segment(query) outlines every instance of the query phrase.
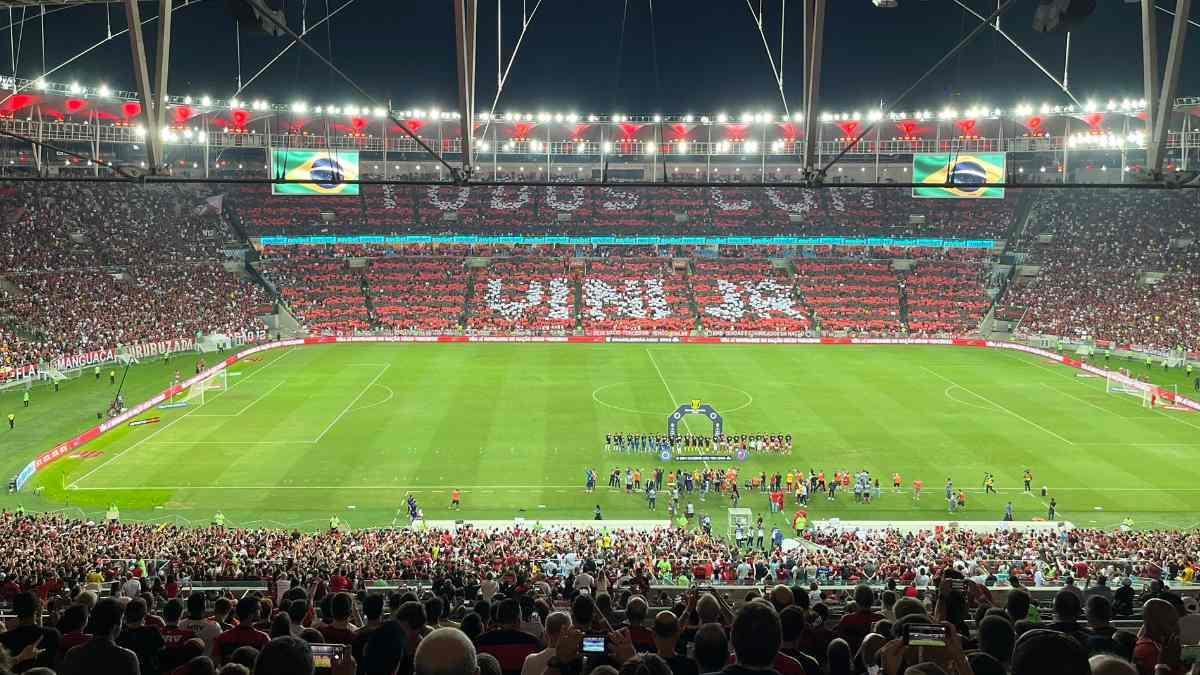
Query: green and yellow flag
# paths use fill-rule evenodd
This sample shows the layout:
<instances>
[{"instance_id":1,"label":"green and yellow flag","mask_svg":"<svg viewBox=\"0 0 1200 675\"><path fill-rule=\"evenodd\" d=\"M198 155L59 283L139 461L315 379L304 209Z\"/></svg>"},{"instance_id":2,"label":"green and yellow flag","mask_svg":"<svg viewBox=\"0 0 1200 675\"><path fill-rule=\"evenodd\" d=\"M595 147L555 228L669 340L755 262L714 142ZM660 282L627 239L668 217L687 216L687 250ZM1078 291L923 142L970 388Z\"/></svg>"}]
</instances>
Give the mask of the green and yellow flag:
<instances>
[{"instance_id":1,"label":"green and yellow flag","mask_svg":"<svg viewBox=\"0 0 1200 675\"><path fill-rule=\"evenodd\" d=\"M965 198L969 199L990 198L1003 198L1006 194L1004 188L984 186L991 184L1004 183L1006 179L1006 153L918 153L913 156L913 183L929 187L913 187L913 196L920 198Z\"/></svg>"},{"instance_id":2,"label":"green and yellow flag","mask_svg":"<svg viewBox=\"0 0 1200 675\"><path fill-rule=\"evenodd\" d=\"M340 195L353 196L359 194L359 185L344 183L359 178L359 152L340 150L277 150L272 151L272 176L289 180L301 180L313 182L272 184L272 195Z\"/></svg>"}]
</instances>

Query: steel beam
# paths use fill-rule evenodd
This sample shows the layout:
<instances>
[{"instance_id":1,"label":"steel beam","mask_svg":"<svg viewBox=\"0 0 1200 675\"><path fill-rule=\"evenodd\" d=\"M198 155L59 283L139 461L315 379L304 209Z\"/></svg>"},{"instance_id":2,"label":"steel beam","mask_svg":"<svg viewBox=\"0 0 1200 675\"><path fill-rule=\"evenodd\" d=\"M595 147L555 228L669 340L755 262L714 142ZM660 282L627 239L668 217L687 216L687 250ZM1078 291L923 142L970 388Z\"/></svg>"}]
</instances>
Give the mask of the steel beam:
<instances>
[{"instance_id":1,"label":"steel beam","mask_svg":"<svg viewBox=\"0 0 1200 675\"><path fill-rule=\"evenodd\" d=\"M1157 100L1160 93L1157 41L1156 18L1154 11L1154 0L1141 0L1141 18L1143 65L1143 89L1146 108L1146 114L1147 136L1152 138L1158 104Z\"/></svg>"},{"instance_id":2,"label":"steel beam","mask_svg":"<svg viewBox=\"0 0 1200 675\"><path fill-rule=\"evenodd\" d=\"M1154 177L1160 175L1165 157L1167 134L1181 70L1192 0L1177 0L1166 64L1161 85L1161 93L1152 113L1148 109L1148 115L1153 114L1154 123L1148 145L1147 158L1147 169Z\"/></svg>"},{"instance_id":3,"label":"steel beam","mask_svg":"<svg viewBox=\"0 0 1200 675\"><path fill-rule=\"evenodd\" d=\"M173 6L173 0L160 0L159 7L158 36L156 48L156 78L154 84L154 90L156 98L155 113L156 111L155 130L166 127L166 94L168 90L168 81L171 47L171 37Z\"/></svg>"},{"instance_id":4,"label":"steel beam","mask_svg":"<svg viewBox=\"0 0 1200 675\"><path fill-rule=\"evenodd\" d=\"M477 0L453 0L458 81L458 98L461 128L461 177L465 180L472 175L474 164L473 156L474 108L475 93Z\"/></svg>"},{"instance_id":5,"label":"steel beam","mask_svg":"<svg viewBox=\"0 0 1200 675\"><path fill-rule=\"evenodd\" d=\"M156 128L155 124L158 120L158 101L152 90L139 6L137 0L124 0L130 39L133 69L147 127L145 141L148 157L148 173L156 174L162 163L163 152L162 147L161 127Z\"/></svg>"},{"instance_id":6,"label":"steel beam","mask_svg":"<svg viewBox=\"0 0 1200 675\"><path fill-rule=\"evenodd\" d=\"M806 24L805 28L806 38L804 61L805 113L805 148L803 166L806 177L811 178L815 168L814 157L816 150L816 145L811 137L811 130L816 127L814 120L819 100L819 93L825 13L825 0L812 0L811 12L808 4L811 0L804 0Z\"/></svg>"}]
</instances>

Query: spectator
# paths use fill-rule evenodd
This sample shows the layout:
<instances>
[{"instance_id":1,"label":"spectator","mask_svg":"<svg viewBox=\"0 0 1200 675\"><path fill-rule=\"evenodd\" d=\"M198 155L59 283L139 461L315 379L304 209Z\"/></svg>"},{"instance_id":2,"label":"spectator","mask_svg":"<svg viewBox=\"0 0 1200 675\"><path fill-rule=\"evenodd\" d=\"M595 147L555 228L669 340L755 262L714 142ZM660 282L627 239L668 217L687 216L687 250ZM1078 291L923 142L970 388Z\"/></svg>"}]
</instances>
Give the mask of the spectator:
<instances>
[{"instance_id":1,"label":"spectator","mask_svg":"<svg viewBox=\"0 0 1200 675\"><path fill-rule=\"evenodd\" d=\"M1080 627L1078 621L1081 614L1080 599L1082 595L1076 587L1074 592L1068 590L1069 586L1059 591L1055 596L1054 603L1055 621L1047 626L1048 629L1063 633L1079 641L1081 645L1086 647L1088 640L1088 633Z\"/></svg>"},{"instance_id":2,"label":"spectator","mask_svg":"<svg viewBox=\"0 0 1200 675\"><path fill-rule=\"evenodd\" d=\"M1136 668L1126 660L1110 654L1098 654L1090 657L1089 662L1091 675L1138 675Z\"/></svg>"},{"instance_id":3,"label":"spectator","mask_svg":"<svg viewBox=\"0 0 1200 675\"><path fill-rule=\"evenodd\" d=\"M640 596L632 596L627 603L626 610L627 629L630 639L636 651L640 652L651 652L655 650L655 633L644 625L648 610L646 600Z\"/></svg>"},{"instance_id":4,"label":"spectator","mask_svg":"<svg viewBox=\"0 0 1200 675\"><path fill-rule=\"evenodd\" d=\"M571 620L570 615L564 612L553 612L547 617L545 627L546 645L544 649L526 657L521 670L521 675L541 675L550 659L554 656L556 647L560 638L571 626Z\"/></svg>"},{"instance_id":5,"label":"spectator","mask_svg":"<svg viewBox=\"0 0 1200 675\"><path fill-rule=\"evenodd\" d=\"M271 639L260 651L254 670L255 675L313 675L315 669L310 644L295 637L287 636Z\"/></svg>"},{"instance_id":6,"label":"spectator","mask_svg":"<svg viewBox=\"0 0 1200 675\"><path fill-rule=\"evenodd\" d=\"M855 610L843 616L835 629L835 633L846 641L851 652L857 651L863 639L871 630L872 625L885 617L873 611L874 593L870 587L864 584L859 584L854 591Z\"/></svg>"},{"instance_id":7,"label":"spectator","mask_svg":"<svg viewBox=\"0 0 1200 675\"><path fill-rule=\"evenodd\" d=\"M211 656L213 652L213 646L216 639L221 633L221 629L217 622L205 618L206 600L204 593L200 591L192 591L187 598L187 618L181 621L179 625L182 629L190 631L205 642L205 654Z\"/></svg>"},{"instance_id":8,"label":"spectator","mask_svg":"<svg viewBox=\"0 0 1200 675\"><path fill-rule=\"evenodd\" d=\"M730 657L729 643L725 630L720 623L704 623L695 633L693 655L701 673L708 674L721 671L726 665Z\"/></svg>"},{"instance_id":9,"label":"spectator","mask_svg":"<svg viewBox=\"0 0 1200 675\"><path fill-rule=\"evenodd\" d=\"M1003 616L987 615L978 623L978 646L980 651L994 657L1003 667L1008 668L1012 655L1016 639L1016 635L1011 622Z\"/></svg>"},{"instance_id":10,"label":"spectator","mask_svg":"<svg viewBox=\"0 0 1200 675\"><path fill-rule=\"evenodd\" d=\"M773 607L764 602L750 602L740 608L735 617L732 628L731 640L737 664L726 667L723 671L728 675L747 675L764 671L780 672L775 669L782 640L779 618ZM797 675L802 672L798 662L793 659Z\"/></svg>"},{"instance_id":11,"label":"spectator","mask_svg":"<svg viewBox=\"0 0 1200 675\"><path fill-rule=\"evenodd\" d=\"M333 620L332 624L323 624L318 627L326 643L352 645L358 628L349 621L353 612L354 597L348 593L343 591L334 595L330 603L331 613Z\"/></svg>"},{"instance_id":12,"label":"spectator","mask_svg":"<svg viewBox=\"0 0 1200 675\"><path fill-rule=\"evenodd\" d=\"M1011 667L1013 675L1090 675L1089 665L1086 652L1081 644L1076 640L1056 631L1034 628L1020 637L1015 644Z\"/></svg>"},{"instance_id":13,"label":"spectator","mask_svg":"<svg viewBox=\"0 0 1200 675\"><path fill-rule=\"evenodd\" d=\"M1089 597L1086 609L1087 637L1086 643L1089 653L1093 655L1102 653L1117 654L1118 649L1113 637L1117 629L1111 625L1112 615L1112 603L1103 596L1098 594Z\"/></svg>"},{"instance_id":14,"label":"spectator","mask_svg":"<svg viewBox=\"0 0 1200 675\"><path fill-rule=\"evenodd\" d=\"M479 671L475 647L463 632L452 628L441 628L431 632L417 647L414 658L413 671L416 675L476 675Z\"/></svg>"},{"instance_id":15,"label":"spectator","mask_svg":"<svg viewBox=\"0 0 1200 675\"><path fill-rule=\"evenodd\" d=\"M215 663L221 664L228 661L234 650L242 646L249 646L261 650L271 639L267 634L253 627L254 620L258 613L259 607L259 600L252 596L245 596L238 600L236 607L237 625L219 634L214 640L213 655Z\"/></svg>"},{"instance_id":16,"label":"spectator","mask_svg":"<svg viewBox=\"0 0 1200 675\"><path fill-rule=\"evenodd\" d=\"M675 614L670 611L661 611L655 617L653 632L653 639L657 655L663 659L673 675L699 675L698 667L695 661L677 653L677 647L681 632L681 627Z\"/></svg>"},{"instance_id":17,"label":"spectator","mask_svg":"<svg viewBox=\"0 0 1200 675\"><path fill-rule=\"evenodd\" d=\"M851 675L852 671L852 666L851 651L848 644L844 639L837 638L830 642L827 652L827 667L828 675Z\"/></svg>"},{"instance_id":18,"label":"spectator","mask_svg":"<svg viewBox=\"0 0 1200 675\"><path fill-rule=\"evenodd\" d=\"M382 623L374 630L367 632L368 639L364 649L364 654L358 669L359 675L391 675L402 672L411 672L411 652L406 646L404 629L397 621L391 620ZM360 631L359 638L364 634Z\"/></svg>"},{"instance_id":19,"label":"spectator","mask_svg":"<svg viewBox=\"0 0 1200 675\"><path fill-rule=\"evenodd\" d=\"M36 667L52 667L58 652L61 635L56 628L42 626L42 602L34 593L26 591L17 594L12 600L12 611L16 618L16 625L7 631L0 633L0 646L8 650L9 654L15 656L21 653L28 645L37 644L42 653L36 658L16 664L13 669L17 674Z\"/></svg>"},{"instance_id":20,"label":"spectator","mask_svg":"<svg viewBox=\"0 0 1200 675\"><path fill-rule=\"evenodd\" d=\"M159 656L166 643L158 627L146 626L146 601L140 596L129 601L125 607L125 626L117 639L117 644L132 651L137 655L143 675L157 675L160 670Z\"/></svg>"},{"instance_id":21,"label":"spectator","mask_svg":"<svg viewBox=\"0 0 1200 675\"><path fill-rule=\"evenodd\" d=\"M68 651L60 669L60 675L83 675L94 672L101 672L107 675L138 675L140 671L137 655L132 651L116 644L116 638L121 628L123 610L119 602L112 598L104 598L97 603L90 616L90 622L93 637L85 644L75 647Z\"/></svg>"},{"instance_id":22,"label":"spectator","mask_svg":"<svg viewBox=\"0 0 1200 675\"><path fill-rule=\"evenodd\" d=\"M234 650L230 657L229 662L225 666L232 664L239 665L245 668L247 673L252 672L259 655L260 650L250 646L243 646Z\"/></svg>"},{"instance_id":23,"label":"spectator","mask_svg":"<svg viewBox=\"0 0 1200 675\"><path fill-rule=\"evenodd\" d=\"M363 612L366 622L355 634L352 644L352 652L355 659L360 665L360 671L364 662L364 650L372 632L381 625L385 601L384 595L373 592L365 597L362 604Z\"/></svg>"},{"instance_id":24,"label":"spectator","mask_svg":"<svg viewBox=\"0 0 1200 675\"><path fill-rule=\"evenodd\" d=\"M781 642L780 653L788 656L799 662L806 675L823 675L819 660L801 650L800 645L804 640L808 628L806 612L798 606L789 606L779 612L781 631Z\"/></svg>"},{"instance_id":25,"label":"spectator","mask_svg":"<svg viewBox=\"0 0 1200 675\"><path fill-rule=\"evenodd\" d=\"M536 638L520 630L520 613L518 601L507 597L499 603L497 614L497 626L481 635L476 642L479 652L491 654L497 658L505 675L519 675L526 658L540 650L541 646Z\"/></svg>"},{"instance_id":26,"label":"spectator","mask_svg":"<svg viewBox=\"0 0 1200 675\"><path fill-rule=\"evenodd\" d=\"M1134 650L1134 661L1140 675L1154 675L1158 665L1164 666L1174 675L1182 675L1184 669L1180 658L1180 649L1178 615L1174 607L1168 601L1153 597L1143 605L1143 622Z\"/></svg>"}]
</instances>

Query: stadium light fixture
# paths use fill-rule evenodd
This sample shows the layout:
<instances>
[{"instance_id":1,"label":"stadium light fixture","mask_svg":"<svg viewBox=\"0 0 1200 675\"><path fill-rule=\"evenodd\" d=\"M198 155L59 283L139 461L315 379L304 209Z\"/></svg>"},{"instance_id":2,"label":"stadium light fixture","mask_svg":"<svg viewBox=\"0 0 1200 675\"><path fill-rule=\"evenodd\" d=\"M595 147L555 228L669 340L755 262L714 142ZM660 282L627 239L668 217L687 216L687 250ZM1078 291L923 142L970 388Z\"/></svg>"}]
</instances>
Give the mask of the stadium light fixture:
<instances>
[{"instance_id":1,"label":"stadium light fixture","mask_svg":"<svg viewBox=\"0 0 1200 675\"><path fill-rule=\"evenodd\" d=\"M727 121L727 117L725 113L719 113L716 119L719 124L725 124Z\"/></svg>"},{"instance_id":2,"label":"stadium light fixture","mask_svg":"<svg viewBox=\"0 0 1200 675\"><path fill-rule=\"evenodd\" d=\"M868 114L868 121L878 121L882 119L883 115L882 110L871 110Z\"/></svg>"},{"instance_id":3,"label":"stadium light fixture","mask_svg":"<svg viewBox=\"0 0 1200 675\"><path fill-rule=\"evenodd\" d=\"M554 121L557 123L561 123L564 121L564 117L562 113L557 113L554 117Z\"/></svg>"},{"instance_id":4,"label":"stadium light fixture","mask_svg":"<svg viewBox=\"0 0 1200 675\"><path fill-rule=\"evenodd\" d=\"M744 149L746 153L752 154L756 154L759 149L759 145L757 141L750 140L744 143Z\"/></svg>"},{"instance_id":5,"label":"stadium light fixture","mask_svg":"<svg viewBox=\"0 0 1200 675\"><path fill-rule=\"evenodd\" d=\"M744 112L738 119L743 123L750 123L754 121L754 114L751 112Z\"/></svg>"},{"instance_id":6,"label":"stadium light fixture","mask_svg":"<svg viewBox=\"0 0 1200 675\"><path fill-rule=\"evenodd\" d=\"M587 146L586 142L582 141L578 141L576 145L576 149L578 154L583 154L586 152Z\"/></svg>"},{"instance_id":7,"label":"stadium light fixture","mask_svg":"<svg viewBox=\"0 0 1200 675\"><path fill-rule=\"evenodd\" d=\"M684 123L688 123L689 124L693 122L693 116L690 114L686 114L683 119Z\"/></svg>"},{"instance_id":8,"label":"stadium light fixture","mask_svg":"<svg viewBox=\"0 0 1200 675\"><path fill-rule=\"evenodd\" d=\"M34 88L40 91L44 91L47 89L48 85L44 78L37 78L34 83Z\"/></svg>"},{"instance_id":9,"label":"stadium light fixture","mask_svg":"<svg viewBox=\"0 0 1200 675\"><path fill-rule=\"evenodd\" d=\"M663 117L659 114L655 114L652 118L653 122L657 124L657 123L661 123Z\"/></svg>"},{"instance_id":10,"label":"stadium light fixture","mask_svg":"<svg viewBox=\"0 0 1200 675\"><path fill-rule=\"evenodd\" d=\"M511 152L514 147L513 141L507 141L503 146L503 152Z\"/></svg>"},{"instance_id":11,"label":"stadium light fixture","mask_svg":"<svg viewBox=\"0 0 1200 675\"><path fill-rule=\"evenodd\" d=\"M595 114L589 114L587 118L588 122L592 123L596 122L598 118Z\"/></svg>"},{"instance_id":12,"label":"stadium light fixture","mask_svg":"<svg viewBox=\"0 0 1200 675\"><path fill-rule=\"evenodd\" d=\"M82 91L81 85L77 82L72 82L69 87L70 94L77 95Z\"/></svg>"},{"instance_id":13,"label":"stadium light fixture","mask_svg":"<svg viewBox=\"0 0 1200 675\"><path fill-rule=\"evenodd\" d=\"M490 118L490 114L486 111L479 113L477 117L480 121L487 122Z\"/></svg>"},{"instance_id":14,"label":"stadium light fixture","mask_svg":"<svg viewBox=\"0 0 1200 675\"><path fill-rule=\"evenodd\" d=\"M657 150L656 144L652 142L648 142L645 147L645 153L647 156L656 154Z\"/></svg>"},{"instance_id":15,"label":"stadium light fixture","mask_svg":"<svg viewBox=\"0 0 1200 675\"><path fill-rule=\"evenodd\" d=\"M484 141L478 142L478 149L482 152L487 152L490 148L489 142Z\"/></svg>"},{"instance_id":16,"label":"stadium light fixture","mask_svg":"<svg viewBox=\"0 0 1200 675\"><path fill-rule=\"evenodd\" d=\"M103 83L99 85L97 92L100 97L107 97L111 95L111 91L107 85Z\"/></svg>"},{"instance_id":17,"label":"stadium light fixture","mask_svg":"<svg viewBox=\"0 0 1200 675\"><path fill-rule=\"evenodd\" d=\"M680 141L677 145L677 152L680 154L686 154L688 151L689 145L687 141Z\"/></svg>"},{"instance_id":18,"label":"stadium light fixture","mask_svg":"<svg viewBox=\"0 0 1200 675\"><path fill-rule=\"evenodd\" d=\"M784 144L783 140L776 140L772 142L771 148L773 152L777 153L783 150Z\"/></svg>"},{"instance_id":19,"label":"stadium light fixture","mask_svg":"<svg viewBox=\"0 0 1200 675\"><path fill-rule=\"evenodd\" d=\"M830 112L825 112L821 114L821 122L827 123L833 121L833 116Z\"/></svg>"},{"instance_id":20,"label":"stadium light fixture","mask_svg":"<svg viewBox=\"0 0 1200 675\"><path fill-rule=\"evenodd\" d=\"M210 96L204 95L201 99L201 105L208 107L212 105L212 100Z\"/></svg>"},{"instance_id":21,"label":"stadium light fixture","mask_svg":"<svg viewBox=\"0 0 1200 675\"><path fill-rule=\"evenodd\" d=\"M701 120L701 124L706 125L707 125L711 122L707 116L703 116L699 119Z\"/></svg>"},{"instance_id":22,"label":"stadium light fixture","mask_svg":"<svg viewBox=\"0 0 1200 675\"><path fill-rule=\"evenodd\" d=\"M197 140L200 142L207 142L208 137L206 131L200 131L197 135Z\"/></svg>"},{"instance_id":23,"label":"stadium light fixture","mask_svg":"<svg viewBox=\"0 0 1200 675\"><path fill-rule=\"evenodd\" d=\"M537 121L541 123L548 123L551 119L551 115L546 112L539 112L537 115Z\"/></svg>"},{"instance_id":24,"label":"stadium light fixture","mask_svg":"<svg viewBox=\"0 0 1200 675\"><path fill-rule=\"evenodd\" d=\"M604 141L601 146L604 153L611 153L612 149L612 143L608 141Z\"/></svg>"},{"instance_id":25,"label":"stadium light fixture","mask_svg":"<svg viewBox=\"0 0 1200 675\"><path fill-rule=\"evenodd\" d=\"M573 124L576 123L579 118L577 114L573 112L566 114L566 121Z\"/></svg>"},{"instance_id":26,"label":"stadium light fixture","mask_svg":"<svg viewBox=\"0 0 1200 675\"><path fill-rule=\"evenodd\" d=\"M855 110L851 114L850 120L859 120L861 119L861 115L859 111Z\"/></svg>"},{"instance_id":27,"label":"stadium light fixture","mask_svg":"<svg viewBox=\"0 0 1200 675\"><path fill-rule=\"evenodd\" d=\"M382 118L386 116L386 111L382 108L373 108L373 116L376 118Z\"/></svg>"}]
</instances>

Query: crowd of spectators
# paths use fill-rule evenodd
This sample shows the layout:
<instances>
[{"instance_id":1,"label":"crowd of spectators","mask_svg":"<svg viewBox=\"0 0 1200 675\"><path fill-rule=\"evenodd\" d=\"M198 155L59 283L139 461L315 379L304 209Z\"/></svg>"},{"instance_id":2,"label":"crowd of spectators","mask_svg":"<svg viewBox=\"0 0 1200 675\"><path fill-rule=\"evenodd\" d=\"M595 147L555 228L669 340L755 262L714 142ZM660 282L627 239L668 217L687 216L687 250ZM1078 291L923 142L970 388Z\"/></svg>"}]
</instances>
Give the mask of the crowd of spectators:
<instances>
[{"instance_id":1,"label":"crowd of spectators","mask_svg":"<svg viewBox=\"0 0 1200 675\"><path fill-rule=\"evenodd\" d=\"M642 334L686 334L695 327L695 317L691 308L691 291L684 269L673 269L671 262L663 259L643 260L628 258L588 262L586 275L582 279L582 325L588 333L600 334L611 332Z\"/></svg>"},{"instance_id":2,"label":"crowd of spectators","mask_svg":"<svg viewBox=\"0 0 1200 675\"><path fill-rule=\"evenodd\" d=\"M492 262L487 268L476 271L472 296L469 302L468 327L476 333L547 333L564 334L573 330L576 324L575 272L568 268L568 261L564 259L508 259Z\"/></svg>"},{"instance_id":3,"label":"crowd of spectators","mask_svg":"<svg viewBox=\"0 0 1200 675\"><path fill-rule=\"evenodd\" d=\"M1048 191L1033 207L1028 231L1018 247L1028 254L1027 263L1041 266L1036 280L1020 280L1009 293L1002 308L1004 316L1026 316L1019 327L1020 332L1046 334L1075 339L1095 339L1159 350L1183 348L1194 351L1200 347L1200 228L1194 216L1200 203L1193 191Z\"/></svg>"},{"instance_id":4,"label":"crowd of spectators","mask_svg":"<svg viewBox=\"0 0 1200 675\"><path fill-rule=\"evenodd\" d=\"M264 278L273 285L296 319L315 331L345 333L368 330L373 326L361 275L348 269L345 259L328 260L296 258L274 261L260 268Z\"/></svg>"},{"instance_id":5,"label":"crowd of spectators","mask_svg":"<svg viewBox=\"0 0 1200 675\"><path fill-rule=\"evenodd\" d=\"M805 259L794 261L799 277L798 285L806 302L823 328L827 330L846 331L862 334L879 333L898 334L902 327L900 312L900 286L896 274L888 263L823 261Z\"/></svg>"},{"instance_id":6,"label":"crowd of spectators","mask_svg":"<svg viewBox=\"0 0 1200 675\"><path fill-rule=\"evenodd\" d=\"M601 187L564 184L548 186L362 185L358 197L315 196L304 199L271 195L267 186L250 185L231 188L229 195L249 236L277 234L454 233L501 234L694 234L698 225L716 234L942 237L1003 239L1014 224L1023 195L1016 192L1006 200L918 200L898 191L876 188L829 188L820 190L786 187L764 188L733 182L717 187L634 187L617 184Z\"/></svg>"},{"instance_id":7,"label":"crowd of spectators","mask_svg":"<svg viewBox=\"0 0 1200 675\"><path fill-rule=\"evenodd\" d=\"M693 293L701 315L703 325L708 334L725 335L744 333L804 333L813 326L806 310L801 304L795 293L795 283L787 271L766 260L743 260L723 262L696 260L691 278Z\"/></svg>"},{"instance_id":8,"label":"crowd of spectators","mask_svg":"<svg viewBox=\"0 0 1200 675\"><path fill-rule=\"evenodd\" d=\"M387 258L371 259L366 277L375 314L380 325L393 330L448 331L458 329L465 307L467 282L463 272L463 260L451 258L411 259Z\"/></svg>"},{"instance_id":9,"label":"crowd of spectators","mask_svg":"<svg viewBox=\"0 0 1200 675\"><path fill-rule=\"evenodd\" d=\"M984 282L987 274L987 266L970 262L933 262L919 261L916 270L903 277L901 284L906 296L908 327L912 333L945 333L962 334L975 330L992 302L986 291Z\"/></svg>"},{"instance_id":10,"label":"crowd of spectators","mask_svg":"<svg viewBox=\"0 0 1200 675\"><path fill-rule=\"evenodd\" d=\"M938 674L1084 675L1184 673L1179 645L1200 643L1200 622L1195 603L1169 590L1164 581L1192 580L1197 533L1070 531L812 531L809 545L789 550L737 550L697 529L510 528L491 532L470 527L311 533L83 522L52 515L30 516L2 513L0 531L11 544L0 558L0 596L16 617L0 635L0 671L51 668L61 673L245 673L313 673L312 645L345 644L342 661L328 664L335 673L550 675L620 667L625 675L767 674L790 675ZM234 597L189 590L196 582L215 579L264 580L266 589ZM427 591L370 592L365 580L421 579ZM945 646L917 648L904 636L932 623L943 635ZM1045 614L1024 586L1060 587ZM738 598L707 588L718 580L759 587ZM1130 572L1153 578L1139 593L1124 578ZM1113 626L1119 617L1135 617L1136 633ZM597 638L598 651L580 654L584 637ZM450 671L457 649L470 665Z\"/></svg>"}]
</instances>

